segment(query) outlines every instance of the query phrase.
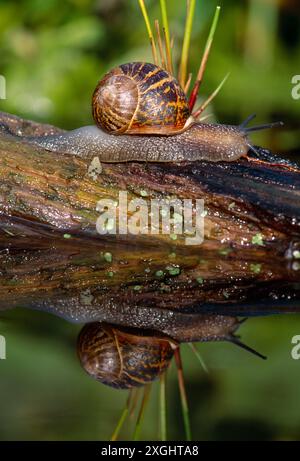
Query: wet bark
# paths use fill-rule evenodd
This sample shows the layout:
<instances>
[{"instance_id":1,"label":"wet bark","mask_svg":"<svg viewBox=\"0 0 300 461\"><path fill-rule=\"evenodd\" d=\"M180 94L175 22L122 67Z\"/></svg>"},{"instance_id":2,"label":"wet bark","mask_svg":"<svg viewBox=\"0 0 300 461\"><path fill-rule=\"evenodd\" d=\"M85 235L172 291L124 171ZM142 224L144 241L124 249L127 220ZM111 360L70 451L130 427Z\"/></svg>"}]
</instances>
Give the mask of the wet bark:
<instances>
[{"instance_id":1,"label":"wet bark","mask_svg":"<svg viewBox=\"0 0 300 461\"><path fill-rule=\"evenodd\" d=\"M62 155L38 148L26 141L26 136L52 134L61 130L54 127L23 120L7 114L0 115L0 310L19 306L49 311L73 321L86 322L98 320L131 326L156 329L183 341L223 338L237 327L236 315L262 315L273 312L292 312L298 310L300 286L300 175L295 165L291 172L275 158L265 150L259 153L266 163L258 164L243 160L227 163L194 162L182 164L150 164L142 163L102 164L101 174L91 174L90 166L93 158L83 159L66 153ZM118 203L119 191L127 192L128 201L139 197L150 204L150 199L205 199L205 232L203 244L186 246L186 235L138 235L98 235L96 224L99 214L96 208L99 200L108 198Z\"/></svg>"}]
</instances>

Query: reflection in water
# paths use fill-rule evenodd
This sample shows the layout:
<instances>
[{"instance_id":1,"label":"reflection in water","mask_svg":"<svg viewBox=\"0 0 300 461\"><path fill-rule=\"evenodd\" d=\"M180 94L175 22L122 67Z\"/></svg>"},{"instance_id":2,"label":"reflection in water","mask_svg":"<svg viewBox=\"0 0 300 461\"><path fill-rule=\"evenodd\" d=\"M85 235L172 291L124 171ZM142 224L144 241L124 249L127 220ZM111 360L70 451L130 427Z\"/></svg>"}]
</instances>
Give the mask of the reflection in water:
<instances>
[{"instance_id":1,"label":"reflection in water","mask_svg":"<svg viewBox=\"0 0 300 461\"><path fill-rule=\"evenodd\" d=\"M69 321L86 324L79 336L78 351L80 360L86 371L94 378L113 387L129 389L147 384L156 379L168 368L174 354L182 394L186 396L179 347L181 343L230 341L255 353L252 349L244 346L237 336L239 326L245 317L293 313L299 312L300 271L295 266L297 260L286 257L286 253L272 256L262 248L257 255L232 250L223 254L177 251L175 256L166 248L141 247L122 243L115 243L112 258L106 256L111 253L112 243L77 237L66 240L53 235L36 228L29 238L23 236L11 239L12 246L3 250L0 256L2 272L0 310L19 307L50 312ZM168 267L181 267L174 277ZM147 385L143 401L148 399ZM131 391L130 403L134 397Z\"/></svg>"},{"instance_id":2,"label":"reflection in water","mask_svg":"<svg viewBox=\"0 0 300 461\"><path fill-rule=\"evenodd\" d=\"M108 166L96 185L85 176L88 164L68 156L59 159L47 152L39 152L38 162L29 147L6 134L0 137L0 184L1 188L0 221L0 312L17 307L48 312L72 322L86 324L79 338L79 356L87 371L96 378L115 387L129 387L148 383L162 375L174 355L183 397L181 359L178 345L183 343L229 341L241 345L236 332L244 318L277 314L298 313L300 309L300 253L299 230L300 214L299 199L300 185L299 174L276 168L248 165L242 161L229 165L212 165L201 163L190 165L120 165ZM100 196L112 196L129 185L133 197L141 189L153 194L205 197L207 212L205 241L201 246L189 247L161 236L138 238L98 237L94 231L96 215L93 207ZM20 129L20 120L13 117L7 130L11 134ZM23 162L16 157L25 153L28 159L22 175L19 170Z\"/></svg>"}]
</instances>

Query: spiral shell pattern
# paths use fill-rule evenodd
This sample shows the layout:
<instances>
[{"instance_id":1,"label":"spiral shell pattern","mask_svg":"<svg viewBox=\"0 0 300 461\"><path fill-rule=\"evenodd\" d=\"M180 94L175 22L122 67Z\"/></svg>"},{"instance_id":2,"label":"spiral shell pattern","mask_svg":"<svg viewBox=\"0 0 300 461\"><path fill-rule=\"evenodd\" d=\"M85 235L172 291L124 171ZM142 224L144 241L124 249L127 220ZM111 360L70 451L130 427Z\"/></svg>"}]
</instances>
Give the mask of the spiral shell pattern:
<instances>
[{"instance_id":1,"label":"spiral shell pattern","mask_svg":"<svg viewBox=\"0 0 300 461\"><path fill-rule=\"evenodd\" d=\"M122 327L115 327L111 325L98 323L90 323L83 328L79 336L78 343L78 354L82 365L86 372L95 379L105 384L115 388L128 389L134 387L139 387L154 380L163 372L168 368L173 354L173 350L170 340L166 337L157 337L149 333L136 332L136 330Z\"/></svg>"},{"instance_id":2,"label":"spiral shell pattern","mask_svg":"<svg viewBox=\"0 0 300 461\"><path fill-rule=\"evenodd\" d=\"M151 63L136 62L120 65L109 72L98 84L94 92L92 104L94 120L99 127L112 134L174 134L183 130L190 115L188 103L185 93L175 78L163 69Z\"/></svg>"}]
</instances>

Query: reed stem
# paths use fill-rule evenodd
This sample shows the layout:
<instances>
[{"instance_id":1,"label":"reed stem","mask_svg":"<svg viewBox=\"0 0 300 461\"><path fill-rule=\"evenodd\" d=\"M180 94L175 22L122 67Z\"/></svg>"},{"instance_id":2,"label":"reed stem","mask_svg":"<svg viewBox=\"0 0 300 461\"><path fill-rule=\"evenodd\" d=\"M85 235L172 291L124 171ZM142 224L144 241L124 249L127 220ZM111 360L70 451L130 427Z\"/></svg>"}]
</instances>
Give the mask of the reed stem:
<instances>
[{"instance_id":1,"label":"reed stem","mask_svg":"<svg viewBox=\"0 0 300 461\"><path fill-rule=\"evenodd\" d=\"M193 74L191 73L190 73L187 81L184 88L184 91L186 95L188 94L192 79Z\"/></svg>"},{"instance_id":2,"label":"reed stem","mask_svg":"<svg viewBox=\"0 0 300 461\"><path fill-rule=\"evenodd\" d=\"M144 392L142 401L141 405L136 424L135 430L133 436L133 440L135 441L139 440L139 438L143 421L148 401L149 401L150 393L152 386L153 385L149 384L144 387Z\"/></svg>"},{"instance_id":3,"label":"reed stem","mask_svg":"<svg viewBox=\"0 0 300 461\"><path fill-rule=\"evenodd\" d=\"M179 82L183 88L185 87L187 78L188 59L189 55L190 43L194 16L195 12L195 8L196 0L187 1L187 14L186 19L184 36L182 50L181 58L178 77Z\"/></svg>"},{"instance_id":4,"label":"reed stem","mask_svg":"<svg viewBox=\"0 0 300 461\"><path fill-rule=\"evenodd\" d=\"M155 25L157 37L158 47L160 55L161 63L161 67L167 70L166 60L165 59L163 45L160 32L160 27L159 20L155 20Z\"/></svg>"},{"instance_id":5,"label":"reed stem","mask_svg":"<svg viewBox=\"0 0 300 461\"><path fill-rule=\"evenodd\" d=\"M135 411L137 407L140 396L141 390L140 388L133 388L131 391L131 397L129 409L130 412L129 415L130 418L133 418Z\"/></svg>"},{"instance_id":6,"label":"reed stem","mask_svg":"<svg viewBox=\"0 0 300 461\"><path fill-rule=\"evenodd\" d=\"M150 22L149 17L146 6L144 0L139 0L140 9L141 9L144 19L148 34L152 50L153 60L155 65L158 65L158 58L156 46Z\"/></svg>"},{"instance_id":7,"label":"reed stem","mask_svg":"<svg viewBox=\"0 0 300 461\"><path fill-rule=\"evenodd\" d=\"M110 441L116 441L129 413L130 408L132 403L133 397L133 390L130 390L129 392L128 399L127 399L125 407L121 415L114 431L110 439Z\"/></svg>"},{"instance_id":8,"label":"reed stem","mask_svg":"<svg viewBox=\"0 0 300 461\"><path fill-rule=\"evenodd\" d=\"M181 356L179 347L175 350L174 355L177 367L178 381L180 393L181 402L184 424L185 432L187 441L191 441L192 438L191 433L190 420L189 415L189 411L187 397L184 380L184 379Z\"/></svg>"},{"instance_id":9,"label":"reed stem","mask_svg":"<svg viewBox=\"0 0 300 461\"><path fill-rule=\"evenodd\" d=\"M197 348L193 343L189 343L189 345L199 362L205 372L206 373L208 374L209 372L207 367L200 353Z\"/></svg>"},{"instance_id":10,"label":"reed stem","mask_svg":"<svg viewBox=\"0 0 300 461\"><path fill-rule=\"evenodd\" d=\"M162 22L165 41L166 50L167 64L167 70L170 74L174 75L173 74L172 49L170 39L169 25L168 18L166 3L166 0L160 0L161 13L162 17Z\"/></svg>"},{"instance_id":11,"label":"reed stem","mask_svg":"<svg viewBox=\"0 0 300 461\"><path fill-rule=\"evenodd\" d=\"M212 23L207 41L205 47L203 56L201 61L196 80L193 90L192 90L189 102L190 111L192 111L196 102L201 84L203 80L204 75L208 60L212 45L219 18L220 14L221 7L217 6Z\"/></svg>"},{"instance_id":12,"label":"reed stem","mask_svg":"<svg viewBox=\"0 0 300 461\"><path fill-rule=\"evenodd\" d=\"M160 425L161 437L161 441L166 441L167 439L167 421L166 417L167 413L166 404L166 373L163 373L160 378Z\"/></svg>"},{"instance_id":13,"label":"reed stem","mask_svg":"<svg viewBox=\"0 0 300 461\"><path fill-rule=\"evenodd\" d=\"M227 80L230 74L228 73L217 88L206 100L193 114L193 117L196 119L200 118L199 117L203 112L206 108L218 94L223 86Z\"/></svg>"}]
</instances>

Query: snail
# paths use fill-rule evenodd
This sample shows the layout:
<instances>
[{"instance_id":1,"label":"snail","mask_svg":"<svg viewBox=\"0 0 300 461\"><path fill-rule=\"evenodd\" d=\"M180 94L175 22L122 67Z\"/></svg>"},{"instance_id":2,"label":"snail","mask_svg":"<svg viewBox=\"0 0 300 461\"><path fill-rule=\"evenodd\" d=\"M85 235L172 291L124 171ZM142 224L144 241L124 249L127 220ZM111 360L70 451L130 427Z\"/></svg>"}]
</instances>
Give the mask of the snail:
<instances>
[{"instance_id":1,"label":"snail","mask_svg":"<svg viewBox=\"0 0 300 461\"><path fill-rule=\"evenodd\" d=\"M95 322L84 326L78 338L78 355L82 365L86 372L95 379L109 386L120 389L129 389L133 387L140 387L157 379L168 367L170 363L177 345L176 341L154 332L145 330L138 330L134 328L116 326Z\"/></svg>"},{"instance_id":2,"label":"snail","mask_svg":"<svg viewBox=\"0 0 300 461\"><path fill-rule=\"evenodd\" d=\"M97 156L101 162L127 162L131 161L148 162L174 162L204 160L213 162L226 161L234 161L242 157L247 157L249 149L255 150L248 138L247 133L279 125L276 123L247 128L247 124L255 116L250 116L244 123L238 126L203 123L197 121L190 112L188 101L184 92L175 77L157 65L141 62L135 62L117 66L102 78L95 89L92 100L92 111L96 125L84 127L60 134L50 136L32 137L27 140L54 152L70 153L85 158Z\"/></svg>"},{"instance_id":3,"label":"snail","mask_svg":"<svg viewBox=\"0 0 300 461\"><path fill-rule=\"evenodd\" d=\"M178 355L181 342L191 342L183 335L180 342L172 337L158 331L96 322L85 324L79 335L77 345L77 350L80 362L86 372L93 378L108 386L119 389L129 389L146 385L159 378L168 368L174 355ZM206 318L203 323L204 331L197 330L197 339L203 341L228 341L263 359L267 358L240 341L239 337L234 334L235 329L246 320L228 319L230 323L224 322L223 327L213 320L211 322Z\"/></svg>"}]
</instances>

